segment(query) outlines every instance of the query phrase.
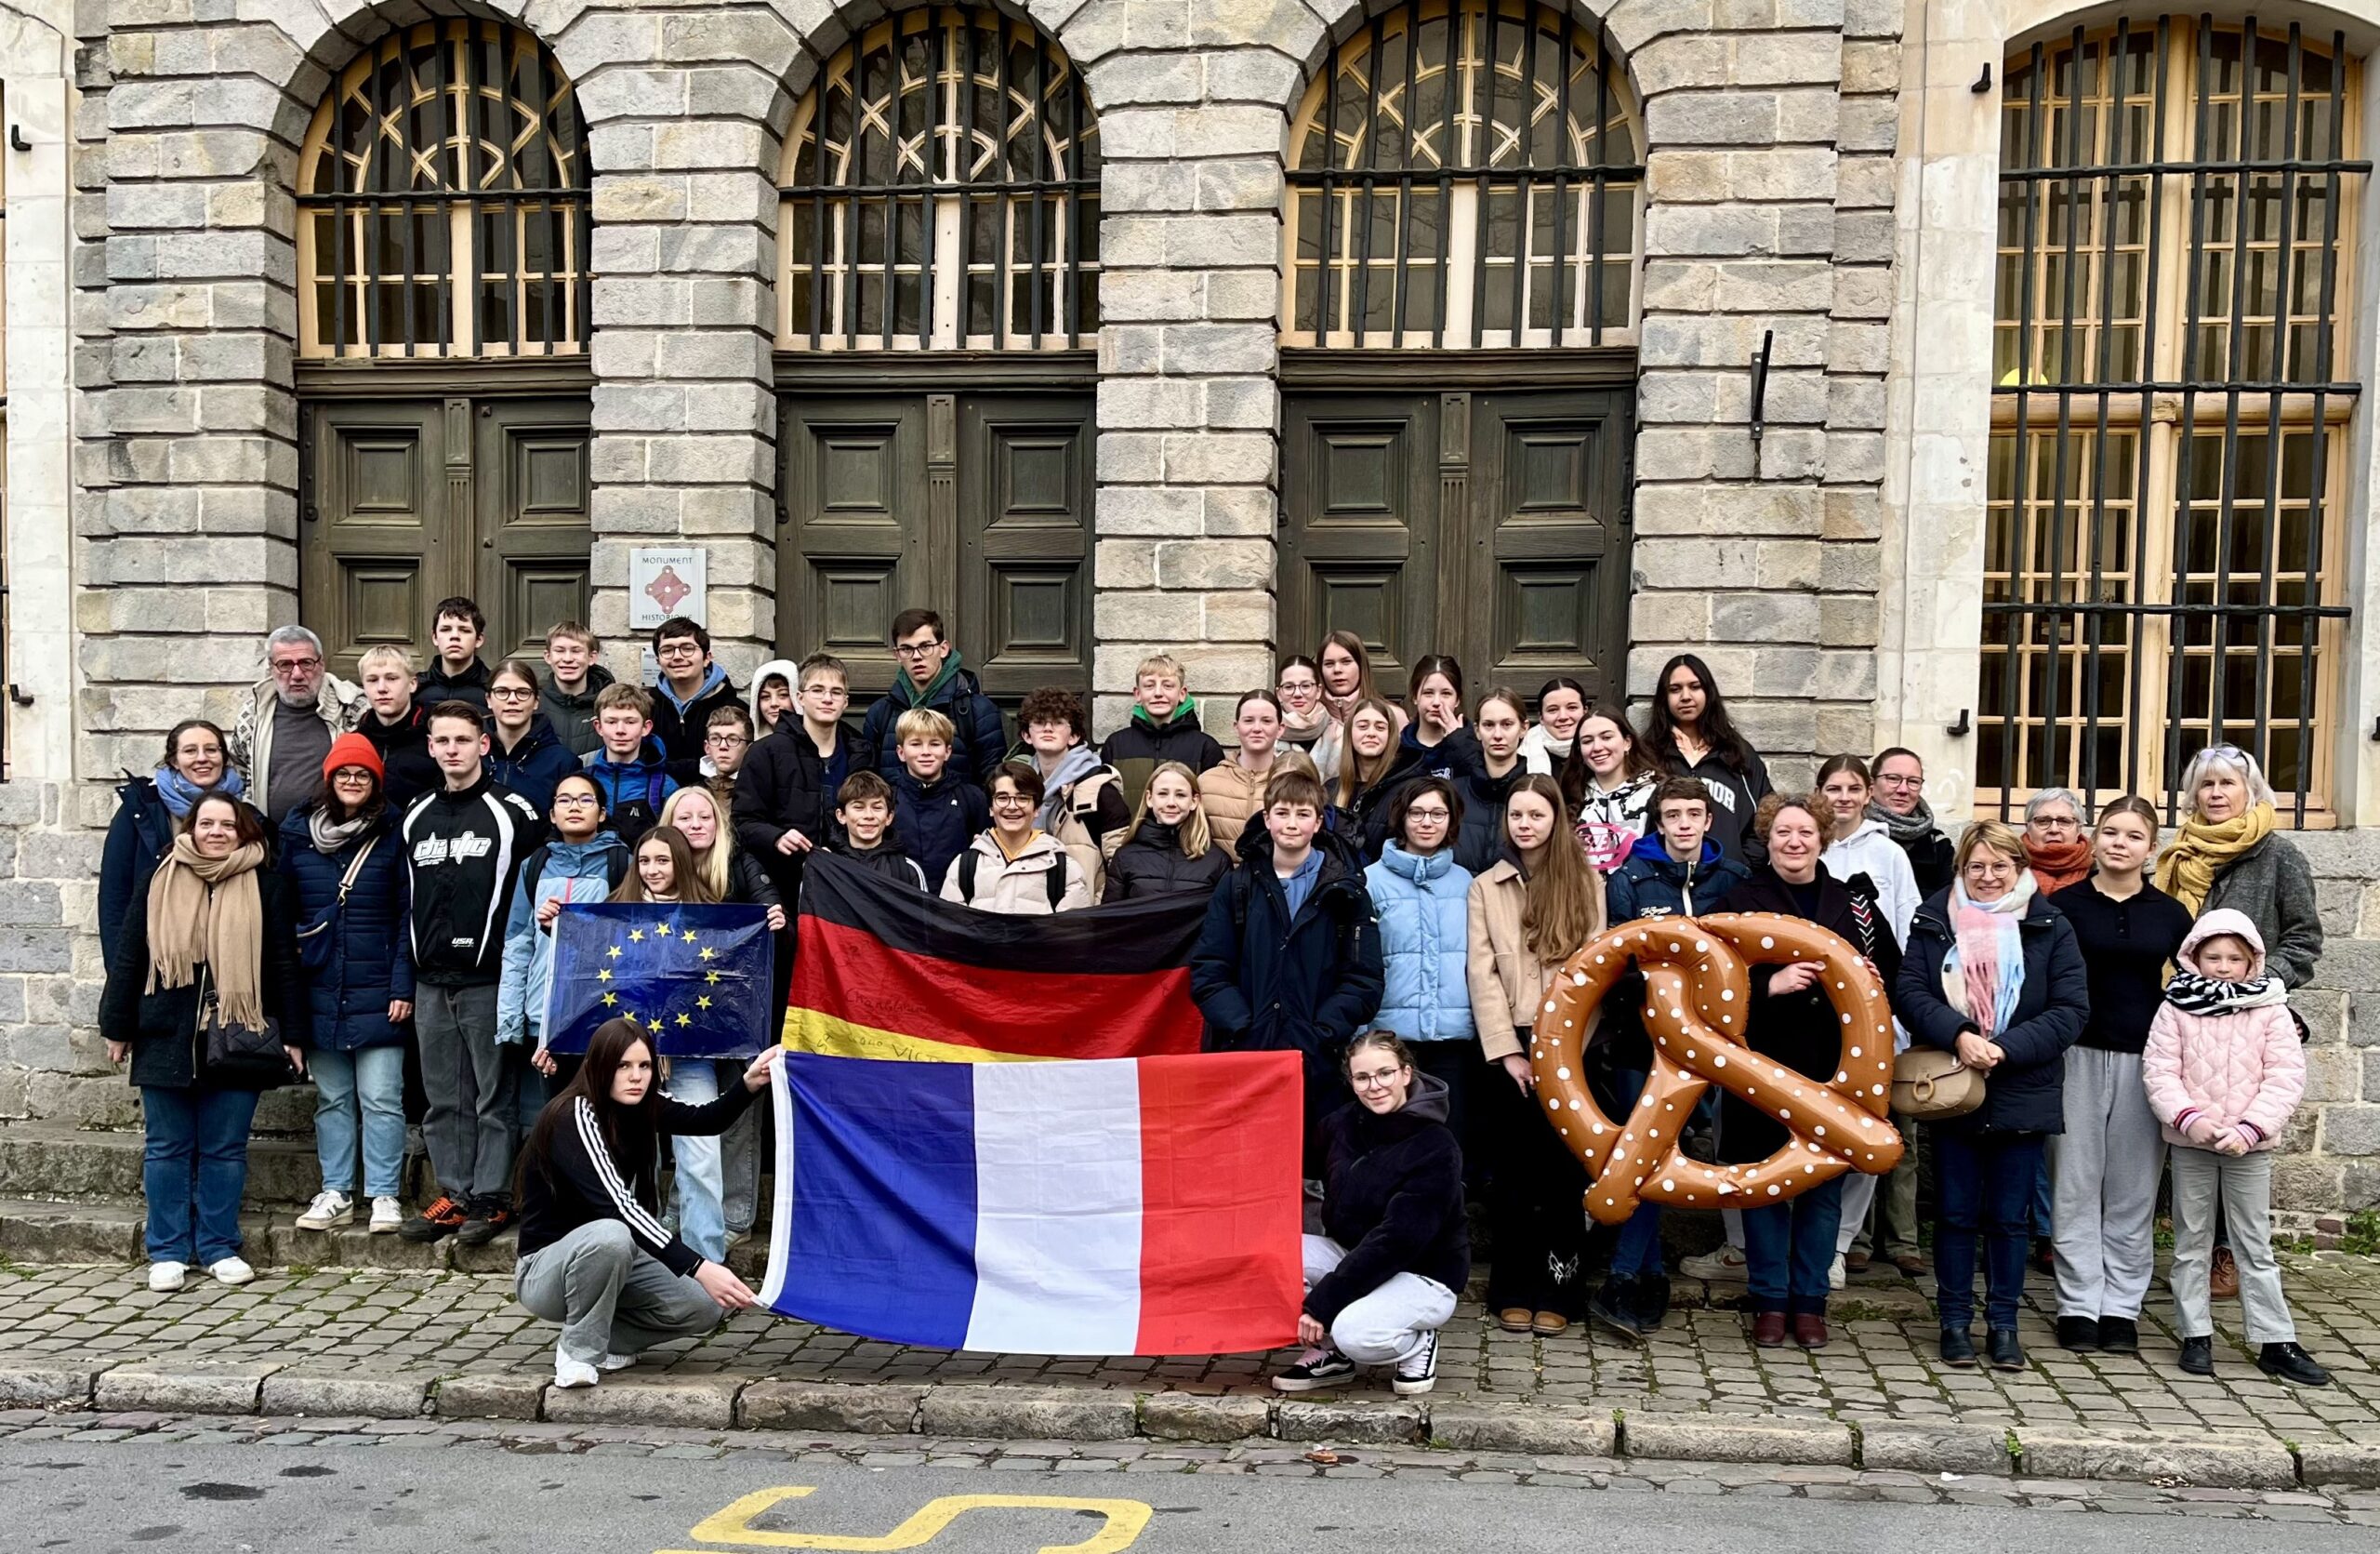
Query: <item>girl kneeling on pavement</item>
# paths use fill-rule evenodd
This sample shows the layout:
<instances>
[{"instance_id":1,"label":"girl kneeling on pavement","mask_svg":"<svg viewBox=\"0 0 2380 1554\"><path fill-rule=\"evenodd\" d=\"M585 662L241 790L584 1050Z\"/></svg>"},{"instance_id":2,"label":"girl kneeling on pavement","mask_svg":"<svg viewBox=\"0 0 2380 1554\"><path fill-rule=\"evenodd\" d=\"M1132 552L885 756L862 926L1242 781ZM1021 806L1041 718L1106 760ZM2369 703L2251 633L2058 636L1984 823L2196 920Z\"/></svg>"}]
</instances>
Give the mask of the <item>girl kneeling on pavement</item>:
<instances>
[{"instance_id":1,"label":"girl kneeling on pavement","mask_svg":"<svg viewBox=\"0 0 2380 1554\"><path fill-rule=\"evenodd\" d=\"M1416 1069L1409 1048L1397 1035L1374 1029L1353 1038L1343 1060L1355 1100L1334 1110L1323 1124L1327 1163L1322 1235L1302 1237L1306 1296L1297 1327L1307 1352L1272 1383L1282 1392L1305 1392L1339 1385L1364 1364L1395 1364L1394 1390L1403 1396L1427 1393L1435 1387L1438 1330L1450 1318L1470 1273L1461 1149L1447 1123L1448 1088L1443 1081Z\"/></svg>"},{"instance_id":2,"label":"girl kneeling on pavement","mask_svg":"<svg viewBox=\"0 0 2380 1554\"><path fill-rule=\"evenodd\" d=\"M2228 1228L2237 1263L2247 1338L2260 1347L2257 1367L2272 1376L2307 1386L2326 1386L2331 1377L2298 1344L2270 1242L2271 1151L2304 1095L2307 1064L2281 977L2268 971L2265 944L2248 916L2235 909L2218 909L2201 917L2179 950L2177 970L2153 1019L2141 1062L2149 1102L2171 1145L2175 1247L2170 1280L2181 1338L2180 1369L2195 1375L2213 1375L2213 1320L2207 1282L2218 1206Z\"/></svg>"},{"instance_id":3,"label":"girl kneeling on pavement","mask_svg":"<svg viewBox=\"0 0 2380 1554\"><path fill-rule=\"evenodd\" d=\"M523 1148L517 1169L515 1201L520 1206L516 1297L536 1316L562 1324L554 1364L558 1388L592 1387L602 1371L626 1368L642 1349L677 1338L707 1335L729 1314L755 1304L754 1293L723 1265L700 1257L663 1224L658 1215L659 1136L714 1137L737 1121L784 1050L773 1045L760 1053L727 1093L699 1107L679 1103L660 1093L653 1048L630 1021L614 1018L595 1029L578 1072L544 1109Z\"/></svg>"}]
</instances>

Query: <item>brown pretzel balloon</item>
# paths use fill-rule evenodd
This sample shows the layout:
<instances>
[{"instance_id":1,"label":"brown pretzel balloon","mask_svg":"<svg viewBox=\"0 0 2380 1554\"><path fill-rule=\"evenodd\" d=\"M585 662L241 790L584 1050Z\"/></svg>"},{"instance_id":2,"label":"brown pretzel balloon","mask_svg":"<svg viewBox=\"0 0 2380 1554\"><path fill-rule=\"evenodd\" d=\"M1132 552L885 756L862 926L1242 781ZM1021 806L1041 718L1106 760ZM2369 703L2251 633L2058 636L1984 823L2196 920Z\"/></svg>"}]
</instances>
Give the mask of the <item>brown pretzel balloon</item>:
<instances>
[{"instance_id":1,"label":"brown pretzel balloon","mask_svg":"<svg viewBox=\"0 0 2380 1554\"><path fill-rule=\"evenodd\" d=\"M1879 979L1852 945L1818 924L1776 913L1643 919L1613 929L1582 949L1557 974L1535 1022L1530 1055L1540 1100L1567 1148L1594 1177L1585 1207L1598 1222L1621 1224L1643 1201L1692 1208L1752 1208L1781 1202L1853 1169L1880 1175L1898 1162L1904 1143L1887 1117L1893 1053L1892 1017ZM1842 1050L1834 1078L1818 1082L1748 1047L1751 993L1748 964L1818 963L1821 988L1842 1022ZM1632 963L1643 968L1646 983L1644 1017L1654 1049L1651 1074L1628 1119L1606 1117L1584 1082L1584 1043L1597 1006ZM1780 1122L1792 1136L1786 1146L1755 1164L1718 1165L1686 1158L1676 1147L1686 1120L1714 1082Z\"/></svg>"}]
</instances>

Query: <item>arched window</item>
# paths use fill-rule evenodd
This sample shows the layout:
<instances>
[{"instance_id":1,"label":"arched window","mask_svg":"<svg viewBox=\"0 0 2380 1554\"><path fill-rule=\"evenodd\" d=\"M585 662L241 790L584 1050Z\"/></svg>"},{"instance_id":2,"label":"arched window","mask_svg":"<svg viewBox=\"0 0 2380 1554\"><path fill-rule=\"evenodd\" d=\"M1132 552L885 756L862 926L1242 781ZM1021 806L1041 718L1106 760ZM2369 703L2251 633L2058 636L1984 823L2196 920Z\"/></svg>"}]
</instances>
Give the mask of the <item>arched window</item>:
<instances>
[{"instance_id":1,"label":"arched window","mask_svg":"<svg viewBox=\"0 0 2380 1554\"><path fill-rule=\"evenodd\" d=\"M416 24L389 36L347 66L314 117L302 150L298 181L301 353L311 357L521 357L583 353L587 338L588 181L584 129L570 83L535 36L486 20L450 19Z\"/></svg>"},{"instance_id":2,"label":"arched window","mask_svg":"<svg viewBox=\"0 0 2380 1554\"><path fill-rule=\"evenodd\" d=\"M1082 345L1098 331L1099 153L1096 124L1078 74L1055 41L989 7L933 7L899 11L837 53L797 111L782 176L780 345L794 350L1064 349Z\"/></svg>"},{"instance_id":3,"label":"arched window","mask_svg":"<svg viewBox=\"0 0 2380 1554\"><path fill-rule=\"evenodd\" d=\"M2359 397L2348 338L2358 206L2371 165L2356 157L2361 82L2340 37L2172 17L2074 33L2016 51L2005 64L1977 778L1980 801L2010 811L2032 790L2070 785L2089 799L2171 790L2195 750L2218 740L2249 750L2298 817L2324 804L2343 643L2345 542L2360 508L2346 425Z\"/></svg>"},{"instance_id":4,"label":"arched window","mask_svg":"<svg viewBox=\"0 0 2380 1554\"><path fill-rule=\"evenodd\" d=\"M1633 95L1601 23L1530 0L1405 0L1343 42L1308 92L1290 133L1286 345L1458 348L1633 343L1642 144Z\"/></svg>"}]
</instances>

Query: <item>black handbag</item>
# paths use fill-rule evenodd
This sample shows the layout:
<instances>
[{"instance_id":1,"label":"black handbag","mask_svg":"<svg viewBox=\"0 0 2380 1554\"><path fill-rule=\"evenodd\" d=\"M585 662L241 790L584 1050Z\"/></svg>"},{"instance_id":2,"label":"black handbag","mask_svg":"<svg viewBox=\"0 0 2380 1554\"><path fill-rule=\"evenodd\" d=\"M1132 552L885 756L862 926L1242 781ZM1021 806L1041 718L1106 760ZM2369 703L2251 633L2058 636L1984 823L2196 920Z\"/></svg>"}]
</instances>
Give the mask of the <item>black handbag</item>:
<instances>
[{"instance_id":1,"label":"black handbag","mask_svg":"<svg viewBox=\"0 0 2380 1554\"><path fill-rule=\"evenodd\" d=\"M267 1015L259 1027L225 1021L211 980L201 988L198 1032L202 1071L206 1079L228 1087L267 1089L292 1082L298 1076L285 1052L279 1019Z\"/></svg>"}]
</instances>

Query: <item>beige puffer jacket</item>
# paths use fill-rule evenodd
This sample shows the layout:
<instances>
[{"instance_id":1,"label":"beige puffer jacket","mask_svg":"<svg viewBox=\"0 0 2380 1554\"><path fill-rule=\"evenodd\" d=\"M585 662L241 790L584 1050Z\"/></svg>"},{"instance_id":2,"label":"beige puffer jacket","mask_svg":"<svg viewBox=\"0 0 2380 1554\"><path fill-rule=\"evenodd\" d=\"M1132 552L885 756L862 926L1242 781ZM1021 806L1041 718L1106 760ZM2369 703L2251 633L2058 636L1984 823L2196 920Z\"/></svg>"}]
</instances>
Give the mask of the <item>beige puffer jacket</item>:
<instances>
[{"instance_id":1,"label":"beige puffer jacket","mask_svg":"<svg viewBox=\"0 0 2380 1554\"><path fill-rule=\"evenodd\" d=\"M1224 762L1198 775L1199 803L1213 839L1229 852L1235 850L1242 833L1262 809L1263 787L1271 773L1261 775L1248 771L1236 758L1227 758Z\"/></svg>"},{"instance_id":2,"label":"beige puffer jacket","mask_svg":"<svg viewBox=\"0 0 2380 1554\"><path fill-rule=\"evenodd\" d=\"M940 890L944 899L985 910L1015 915L1051 915L1049 874L1053 868L1064 870L1065 885L1054 910L1065 911L1091 906L1093 898L1082 870L1054 836L1036 830L1014 861L1007 858L990 830L976 835L967 853L952 862ZM962 890L963 870L969 857L974 857L974 889L972 898Z\"/></svg>"},{"instance_id":3,"label":"beige puffer jacket","mask_svg":"<svg viewBox=\"0 0 2380 1554\"><path fill-rule=\"evenodd\" d=\"M1491 1063L1527 1051L1515 1029L1532 1026L1559 963L1541 963L1528 948L1523 927L1527 886L1520 870L1510 858L1502 858L1476 877L1469 891L1467 976L1474 1016L1484 1055ZM1602 892L1594 892L1594 921L1591 939L1605 928Z\"/></svg>"}]
</instances>

